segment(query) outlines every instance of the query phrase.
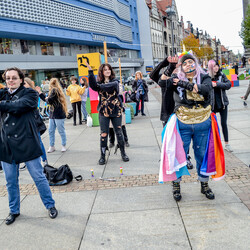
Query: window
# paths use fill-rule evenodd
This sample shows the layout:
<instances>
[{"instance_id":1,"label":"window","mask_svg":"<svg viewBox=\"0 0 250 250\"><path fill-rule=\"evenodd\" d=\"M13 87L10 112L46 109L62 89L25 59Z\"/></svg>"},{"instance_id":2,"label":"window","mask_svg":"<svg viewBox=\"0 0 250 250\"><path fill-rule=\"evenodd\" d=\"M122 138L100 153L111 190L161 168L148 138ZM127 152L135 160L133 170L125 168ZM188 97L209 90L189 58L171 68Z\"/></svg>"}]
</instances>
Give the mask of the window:
<instances>
[{"instance_id":1,"label":"window","mask_svg":"<svg viewBox=\"0 0 250 250\"><path fill-rule=\"evenodd\" d=\"M0 38L0 54L13 54L12 43L11 39L5 38Z\"/></svg>"},{"instance_id":2,"label":"window","mask_svg":"<svg viewBox=\"0 0 250 250\"><path fill-rule=\"evenodd\" d=\"M167 41L167 33L168 32L164 31L164 40Z\"/></svg>"},{"instance_id":3,"label":"window","mask_svg":"<svg viewBox=\"0 0 250 250\"><path fill-rule=\"evenodd\" d=\"M136 33L132 32L132 37L134 41L135 38L135 34Z\"/></svg>"},{"instance_id":4,"label":"window","mask_svg":"<svg viewBox=\"0 0 250 250\"><path fill-rule=\"evenodd\" d=\"M133 27L134 25L133 18L131 18L131 23Z\"/></svg>"},{"instance_id":5,"label":"window","mask_svg":"<svg viewBox=\"0 0 250 250\"><path fill-rule=\"evenodd\" d=\"M135 20L135 27L138 28L138 22L139 21Z\"/></svg>"},{"instance_id":6,"label":"window","mask_svg":"<svg viewBox=\"0 0 250 250\"><path fill-rule=\"evenodd\" d=\"M172 38L171 40L171 35L169 33L169 41L171 44Z\"/></svg>"},{"instance_id":7,"label":"window","mask_svg":"<svg viewBox=\"0 0 250 250\"><path fill-rule=\"evenodd\" d=\"M139 42L139 33L136 33L136 38Z\"/></svg>"},{"instance_id":8,"label":"window","mask_svg":"<svg viewBox=\"0 0 250 250\"><path fill-rule=\"evenodd\" d=\"M36 55L36 50L35 41L20 40L21 48L21 53L24 54Z\"/></svg>"},{"instance_id":9,"label":"window","mask_svg":"<svg viewBox=\"0 0 250 250\"><path fill-rule=\"evenodd\" d=\"M54 55L53 43L49 42L40 42L41 50L41 54L44 55Z\"/></svg>"},{"instance_id":10,"label":"window","mask_svg":"<svg viewBox=\"0 0 250 250\"><path fill-rule=\"evenodd\" d=\"M60 55L63 56L70 56L70 45L68 44L60 44Z\"/></svg>"}]
</instances>

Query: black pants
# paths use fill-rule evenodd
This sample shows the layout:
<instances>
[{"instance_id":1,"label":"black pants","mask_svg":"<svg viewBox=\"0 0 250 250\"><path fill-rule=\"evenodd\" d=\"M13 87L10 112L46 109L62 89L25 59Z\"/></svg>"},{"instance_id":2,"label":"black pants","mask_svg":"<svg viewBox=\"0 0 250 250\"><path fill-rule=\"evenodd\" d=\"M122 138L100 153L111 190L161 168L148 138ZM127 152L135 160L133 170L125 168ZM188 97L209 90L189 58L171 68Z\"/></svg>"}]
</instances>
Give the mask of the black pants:
<instances>
[{"instance_id":1,"label":"black pants","mask_svg":"<svg viewBox=\"0 0 250 250\"><path fill-rule=\"evenodd\" d=\"M109 128L109 139L110 143L113 143L114 145L115 139L115 135L114 130L113 128ZM125 143L126 142L128 142L128 138L127 134L126 127L125 125L122 125L122 130Z\"/></svg>"},{"instance_id":2,"label":"black pants","mask_svg":"<svg viewBox=\"0 0 250 250\"><path fill-rule=\"evenodd\" d=\"M112 122L113 126L120 148L124 148L124 140L121 123L122 123L122 116L118 117L106 117L102 115L99 114L99 119L101 134L101 140L100 144L101 148L101 152L105 153L105 152L107 148L107 140L109 132L109 127L110 121ZM107 136L102 136L103 132L107 134Z\"/></svg>"},{"instance_id":3,"label":"black pants","mask_svg":"<svg viewBox=\"0 0 250 250\"><path fill-rule=\"evenodd\" d=\"M81 101L77 102L72 103L73 113L73 121L75 125L76 123L76 113L78 110L79 119L79 123L82 123L82 119L81 106Z\"/></svg>"},{"instance_id":4,"label":"black pants","mask_svg":"<svg viewBox=\"0 0 250 250\"><path fill-rule=\"evenodd\" d=\"M140 100L138 101L136 101L136 113L138 116L139 109L139 104L141 99L141 114L144 114L144 105L145 93L144 95L140 95Z\"/></svg>"},{"instance_id":5,"label":"black pants","mask_svg":"<svg viewBox=\"0 0 250 250\"><path fill-rule=\"evenodd\" d=\"M216 113L218 112L220 113L221 123L222 130L225 142L228 142L228 134L227 119L228 109L226 105L224 110L223 108L220 109L216 109L212 112Z\"/></svg>"}]
</instances>

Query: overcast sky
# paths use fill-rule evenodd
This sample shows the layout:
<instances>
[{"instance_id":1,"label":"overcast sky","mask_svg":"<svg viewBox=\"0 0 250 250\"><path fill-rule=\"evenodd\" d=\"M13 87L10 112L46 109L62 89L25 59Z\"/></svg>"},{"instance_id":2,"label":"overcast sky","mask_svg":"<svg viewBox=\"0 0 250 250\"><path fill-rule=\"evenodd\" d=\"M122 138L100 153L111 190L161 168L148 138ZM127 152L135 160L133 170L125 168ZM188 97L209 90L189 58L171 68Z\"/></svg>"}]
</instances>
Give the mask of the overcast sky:
<instances>
[{"instance_id":1,"label":"overcast sky","mask_svg":"<svg viewBox=\"0 0 250 250\"><path fill-rule=\"evenodd\" d=\"M238 52L243 53L242 39L239 36L239 32L241 29L241 23L243 19L243 5L242 0L175 0L176 2L179 18L183 16L185 27L187 27L187 21L191 21L193 25L194 29L199 28L199 30L206 30L209 35L213 38L216 36L221 42L225 47L230 47L228 48L237 54Z\"/></svg>"}]
</instances>

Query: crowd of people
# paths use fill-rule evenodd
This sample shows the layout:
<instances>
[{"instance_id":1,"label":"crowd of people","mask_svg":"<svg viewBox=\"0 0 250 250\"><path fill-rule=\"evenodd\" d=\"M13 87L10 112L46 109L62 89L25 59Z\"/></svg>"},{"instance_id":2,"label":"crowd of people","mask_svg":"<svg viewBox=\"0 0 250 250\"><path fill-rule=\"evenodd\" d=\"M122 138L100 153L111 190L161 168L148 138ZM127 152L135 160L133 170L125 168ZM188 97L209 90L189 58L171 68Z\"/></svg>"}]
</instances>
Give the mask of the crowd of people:
<instances>
[{"instance_id":1,"label":"crowd of people","mask_svg":"<svg viewBox=\"0 0 250 250\"><path fill-rule=\"evenodd\" d=\"M67 139L65 127L65 119L68 114L66 95L70 97L73 113L73 126L77 125L77 112L80 125L86 122L88 114L86 107L89 85L93 91L98 91L99 99L98 107L100 128L100 152L99 165L106 165L106 151L115 146L115 135L117 139L117 143L115 151L120 150L122 161L128 162L129 158L124 147L129 147L128 138L125 122L123 87L116 78L112 66L106 62L99 67L97 80L92 69L86 60L86 66L89 71L88 81L82 77L79 84L77 77L73 76L69 79L71 83L65 91L57 78L52 78L44 82L42 87L36 86L32 80L24 77L23 71L15 67L6 69L3 75L7 87L0 85L0 116L1 120L0 157L1 164L6 178L10 212L5 223L8 225L13 223L20 213L19 168L20 163L24 163L36 185L44 205L48 210L50 218L56 218L58 213L46 178L43 172L40 156L44 165L49 164L41 136L46 131L46 127L39 113L39 98L49 105L49 148L46 153L52 153L56 150L55 145L55 134L56 128L61 138L61 152L65 152L67 148ZM185 163L189 169L193 168L189 155L190 144L192 140L198 177L201 184L201 192L209 199L214 199L215 195L208 184L209 177L202 173L201 168L206 150L211 123L211 112L220 113L222 130L225 142L225 150L232 152L229 142L227 123L228 109L228 99L225 91L231 88L231 83L221 71L218 62L210 60L208 64L208 70L204 71L200 66L196 57L191 52L186 52L178 57L168 57L151 72L150 77L160 85L162 94L161 113L160 118L163 123L163 127L168 127L174 113L179 133L183 143L182 147L185 153ZM135 75L135 79L132 86L136 100L136 112L134 116L138 116L140 108L141 116L145 116L144 102L148 100L148 87L139 70ZM180 186L181 176L173 180L173 197L177 202L182 198ZM110 143L108 148L108 137L110 137Z\"/></svg>"}]
</instances>

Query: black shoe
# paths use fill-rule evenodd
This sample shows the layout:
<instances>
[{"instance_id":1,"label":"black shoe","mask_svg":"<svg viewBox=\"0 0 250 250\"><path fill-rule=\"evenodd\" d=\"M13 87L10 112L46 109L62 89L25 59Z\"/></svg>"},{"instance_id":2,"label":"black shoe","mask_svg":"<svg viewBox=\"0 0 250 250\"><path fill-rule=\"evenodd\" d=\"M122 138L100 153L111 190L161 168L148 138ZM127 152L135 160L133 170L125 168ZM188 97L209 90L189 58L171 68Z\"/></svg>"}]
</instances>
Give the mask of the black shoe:
<instances>
[{"instance_id":1,"label":"black shoe","mask_svg":"<svg viewBox=\"0 0 250 250\"><path fill-rule=\"evenodd\" d=\"M125 146L128 147L131 145L127 142L125 142Z\"/></svg>"},{"instance_id":2,"label":"black shoe","mask_svg":"<svg viewBox=\"0 0 250 250\"><path fill-rule=\"evenodd\" d=\"M146 116L146 114L144 113L140 114L143 116Z\"/></svg>"},{"instance_id":3,"label":"black shoe","mask_svg":"<svg viewBox=\"0 0 250 250\"><path fill-rule=\"evenodd\" d=\"M21 213L15 214L10 213L8 217L6 218L5 223L7 225L8 225L12 224L15 220L15 218L17 218L20 214Z\"/></svg>"},{"instance_id":4,"label":"black shoe","mask_svg":"<svg viewBox=\"0 0 250 250\"><path fill-rule=\"evenodd\" d=\"M99 165L105 165L106 161L105 158L105 154L101 154L101 156L99 160Z\"/></svg>"},{"instance_id":5,"label":"black shoe","mask_svg":"<svg viewBox=\"0 0 250 250\"><path fill-rule=\"evenodd\" d=\"M176 201L180 201L182 197L180 191L180 182L173 182L175 181L172 182L173 188L173 196Z\"/></svg>"},{"instance_id":6,"label":"black shoe","mask_svg":"<svg viewBox=\"0 0 250 250\"><path fill-rule=\"evenodd\" d=\"M127 153L121 153L122 160L125 162L128 162L129 161L129 157L125 154Z\"/></svg>"},{"instance_id":7,"label":"black shoe","mask_svg":"<svg viewBox=\"0 0 250 250\"><path fill-rule=\"evenodd\" d=\"M206 198L211 199L211 200L215 198L215 196L211 189L209 188L208 183L209 182L201 182L201 193L205 194Z\"/></svg>"},{"instance_id":8,"label":"black shoe","mask_svg":"<svg viewBox=\"0 0 250 250\"><path fill-rule=\"evenodd\" d=\"M82 122L80 120L79 125L82 125Z\"/></svg>"},{"instance_id":9,"label":"black shoe","mask_svg":"<svg viewBox=\"0 0 250 250\"><path fill-rule=\"evenodd\" d=\"M138 116L138 113L137 113L135 114L134 115L134 116Z\"/></svg>"},{"instance_id":10,"label":"black shoe","mask_svg":"<svg viewBox=\"0 0 250 250\"><path fill-rule=\"evenodd\" d=\"M76 126L76 123L73 123L73 126Z\"/></svg>"},{"instance_id":11,"label":"black shoe","mask_svg":"<svg viewBox=\"0 0 250 250\"><path fill-rule=\"evenodd\" d=\"M114 147L114 143L110 142L109 147L109 148L113 148Z\"/></svg>"},{"instance_id":12,"label":"black shoe","mask_svg":"<svg viewBox=\"0 0 250 250\"><path fill-rule=\"evenodd\" d=\"M54 207L48 209L49 217L52 219L56 218L58 214L58 212L56 208Z\"/></svg>"}]
</instances>

